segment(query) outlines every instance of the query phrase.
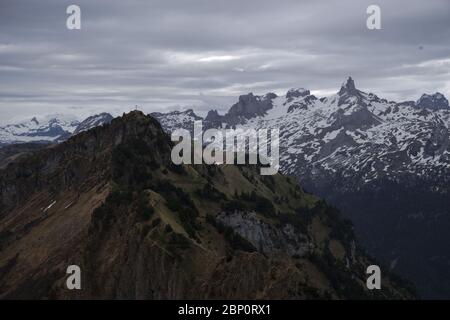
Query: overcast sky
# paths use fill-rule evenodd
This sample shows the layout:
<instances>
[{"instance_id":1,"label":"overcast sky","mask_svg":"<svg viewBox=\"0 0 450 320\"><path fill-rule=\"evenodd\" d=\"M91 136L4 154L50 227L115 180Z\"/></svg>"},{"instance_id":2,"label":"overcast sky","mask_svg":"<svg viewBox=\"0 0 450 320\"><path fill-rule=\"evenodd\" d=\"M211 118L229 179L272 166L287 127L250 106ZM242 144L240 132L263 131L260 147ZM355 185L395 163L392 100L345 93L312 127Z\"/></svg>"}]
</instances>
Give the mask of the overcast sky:
<instances>
[{"instance_id":1,"label":"overcast sky","mask_svg":"<svg viewBox=\"0 0 450 320\"><path fill-rule=\"evenodd\" d=\"M93 113L108 111L116 114L137 105L145 111L159 111L192 108L202 114L211 108L226 111L240 94L273 92L283 95L290 87L306 87L319 96L335 93L344 79L351 74L359 88L393 100L416 100L421 94L439 91L450 97L450 0L444 0L379 0L293 1L238 0L162 0L158 1L116 0L100 1L0 0L0 122L10 121L14 117L70 112L81 117ZM66 7L71 4L81 5L82 30L67 30L66 25ZM382 30L371 31L366 28L366 7L377 3L381 8Z\"/></svg>"}]
</instances>

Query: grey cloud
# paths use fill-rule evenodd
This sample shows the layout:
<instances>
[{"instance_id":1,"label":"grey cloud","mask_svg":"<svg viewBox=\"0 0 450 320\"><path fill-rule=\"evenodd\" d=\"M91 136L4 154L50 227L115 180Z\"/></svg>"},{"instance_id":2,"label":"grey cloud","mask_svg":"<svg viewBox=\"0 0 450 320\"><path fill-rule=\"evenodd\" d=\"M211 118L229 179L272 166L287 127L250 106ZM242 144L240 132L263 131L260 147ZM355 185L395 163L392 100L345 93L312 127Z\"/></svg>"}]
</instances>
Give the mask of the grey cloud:
<instances>
[{"instance_id":1,"label":"grey cloud","mask_svg":"<svg viewBox=\"0 0 450 320\"><path fill-rule=\"evenodd\" d=\"M440 91L450 95L450 23L448 18L450 3L446 0L417 1L401 0L396 1L378 0L382 13L382 30L370 31L365 27L366 7L374 1L362 0L321 1L211 0L94 1L83 0L77 1L82 10L82 31L70 31L65 28L65 9L73 1L49 1L1 0L0 7L0 108L3 122L18 114L29 115L50 112L75 112L83 115L99 111L121 112L139 105L146 111L159 111L192 107L203 112L212 107L224 111L242 94L252 91L256 93L274 92L283 93L290 87L302 86L320 92L335 92L346 75L352 75L360 87L391 99L415 99L424 92Z\"/></svg>"}]
</instances>

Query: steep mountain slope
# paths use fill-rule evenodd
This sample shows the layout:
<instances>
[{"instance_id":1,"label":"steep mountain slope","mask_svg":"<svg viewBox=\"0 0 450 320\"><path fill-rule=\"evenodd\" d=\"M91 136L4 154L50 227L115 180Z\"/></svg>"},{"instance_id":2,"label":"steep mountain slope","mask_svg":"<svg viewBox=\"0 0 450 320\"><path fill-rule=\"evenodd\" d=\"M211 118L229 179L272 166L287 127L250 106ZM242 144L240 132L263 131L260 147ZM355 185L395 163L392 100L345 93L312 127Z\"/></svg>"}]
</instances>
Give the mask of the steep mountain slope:
<instances>
[{"instance_id":1,"label":"steep mountain slope","mask_svg":"<svg viewBox=\"0 0 450 320\"><path fill-rule=\"evenodd\" d=\"M242 113L233 116L240 121L227 122L225 117L212 110L204 120L204 127L228 127L266 129L280 129L280 163L282 172L296 176L307 190L319 195L338 207L355 223L357 233L371 253L380 258L398 272L415 280L425 297L450 297L450 254L446 246L450 240L447 231L450 226L450 141L449 137L450 109L447 99L441 94L424 95L416 102L410 101L399 103L380 98L376 95L358 90L352 78L348 78L337 93L329 97L319 98L302 88L289 90L286 95L277 97L271 96L271 108L261 104L261 113L248 113L246 108L248 99L239 99ZM155 115L169 133L179 127L178 119ZM254 101L265 101L265 96L252 96ZM183 127L188 128L189 124L185 120Z\"/></svg>"},{"instance_id":2,"label":"steep mountain slope","mask_svg":"<svg viewBox=\"0 0 450 320\"><path fill-rule=\"evenodd\" d=\"M382 290L368 291L365 286L365 268L374 262L363 253L354 240L351 226L337 215L336 210L317 198L303 192L293 179L281 175L261 176L254 166L173 165L170 159L171 142L156 120L139 112L133 112L113 120L110 124L81 133L60 144L39 151L9 164L5 170L0 170L0 298L135 298L139 299L212 298L411 298L412 294L405 284L383 271ZM82 290L65 290L66 267L72 264L80 265L82 272Z\"/></svg>"}]
</instances>

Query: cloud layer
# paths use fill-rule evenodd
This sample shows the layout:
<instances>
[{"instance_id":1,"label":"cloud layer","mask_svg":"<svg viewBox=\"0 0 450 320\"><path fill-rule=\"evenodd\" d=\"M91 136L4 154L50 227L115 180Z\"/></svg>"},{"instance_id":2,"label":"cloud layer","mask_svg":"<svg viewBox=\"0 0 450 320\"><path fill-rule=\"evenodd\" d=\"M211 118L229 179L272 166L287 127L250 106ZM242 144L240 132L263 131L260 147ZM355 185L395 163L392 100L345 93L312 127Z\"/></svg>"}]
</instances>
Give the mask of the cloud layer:
<instances>
[{"instance_id":1,"label":"cloud layer","mask_svg":"<svg viewBox=\"0 0 450 320\"><path fill-rule=\"evenodd\" d=\"M53 112L71 112L82 116L105 110L116 114L137 106L146 111L160 111L190 107L203 111L213 108L225 110L235 101L237 96L248 92L263 93L270 91L283 94L291 87L305 87L320 95L334 93L347 75L353 75L358 87L395 100L416 99L424 92L440 92L450 95L450 2L446 0L415 1L405 0L376 0L381 9L382 30L371 31L366 28L366 8L374 1L358 0L307 1L223 0L158 0L146 1L130 0L76 1L82 12L82 30L76 31L66 30L66 7L74 2L44 0L36 1L2 0L0 4L0 109L2 122L18 117Z\"/></svg>"}]
</instances>

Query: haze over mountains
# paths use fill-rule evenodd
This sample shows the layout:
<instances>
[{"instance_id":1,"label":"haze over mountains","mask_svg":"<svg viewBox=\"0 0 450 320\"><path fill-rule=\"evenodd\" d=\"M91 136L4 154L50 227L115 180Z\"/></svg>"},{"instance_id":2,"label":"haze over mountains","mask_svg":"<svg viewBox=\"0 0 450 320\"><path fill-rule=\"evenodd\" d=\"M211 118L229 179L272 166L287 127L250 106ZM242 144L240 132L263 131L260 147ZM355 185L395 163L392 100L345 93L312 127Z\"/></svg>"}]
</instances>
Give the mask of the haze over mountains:
<instances>
[{"instance_id":1,"label":"haze over mountains","mask_svg":"<svg viewBox=\"0 0 450 320\"><path fill-rule=\"evenodd\" d=\"M448 251L450 220L450 142L449 138L450 112L448 101L442 93L423 94L417 101L395 102L358 90L353 79L348 77L334 95L327 97L315 97L308 89L298 88L292 89L282 96L271 93L259 96L251 93L240 97L224 116L212 109L204 119L191 110L152 114L168 133L178 128L192 129L194 120L203 120L204 128L228 128L280 129L280 163L282 172L297 177L305 189L324 198L336 206L354 222L356 233L369 251L396 272L415 281L422 295L426 297L450 297L450 255ZM61 127L70 134L56 134L45 141L59 141L77 130L72 127ZM27 137L27 133L19 131L13 138L20 140L16 137ZM30 130L31 137L36 133Z\"/></svg>"}]
</instances>

